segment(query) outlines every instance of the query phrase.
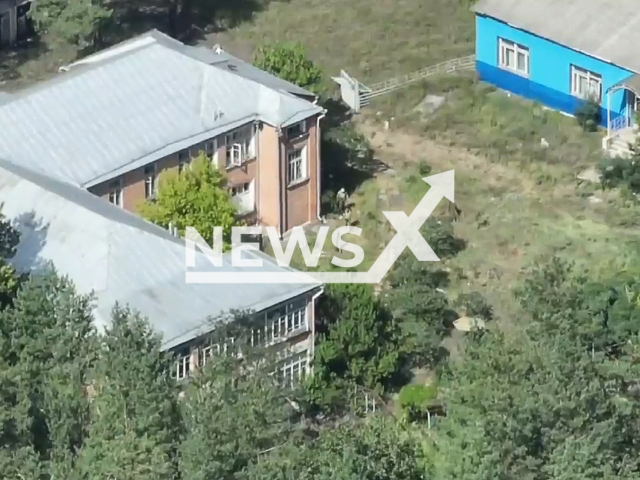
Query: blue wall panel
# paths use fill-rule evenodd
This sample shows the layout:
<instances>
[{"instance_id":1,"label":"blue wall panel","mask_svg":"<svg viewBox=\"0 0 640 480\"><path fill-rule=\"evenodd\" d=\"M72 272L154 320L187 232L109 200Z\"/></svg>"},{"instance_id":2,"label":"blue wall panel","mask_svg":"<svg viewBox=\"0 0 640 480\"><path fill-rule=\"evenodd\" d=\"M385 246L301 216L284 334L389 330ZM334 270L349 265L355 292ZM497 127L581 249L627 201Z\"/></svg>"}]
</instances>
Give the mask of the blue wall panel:
<instances>
[{"instance_id":1,"label":"blue wall panel","mask_svg":"<svg viewBox=\"0 0 640 480\"><path fill-rule=\"evenodd\" d=\"M580 99L571 94L571 65L594 72L602 76L603 95L601 107L603 124L607 119L607 97L606 92L608 88L631 76L633 72L582 53L485 16L476 15L476 47L477 67L480 78L498 87L529 99L537 101L552 108L573 114L581 103ZM527 78L498 67L499 63L499 37L529 48L530 58L530 74ZM625 112L626 104L624 89L614 93L611 97L612 118L616 118Z\"/></svg>"}]
</instances>

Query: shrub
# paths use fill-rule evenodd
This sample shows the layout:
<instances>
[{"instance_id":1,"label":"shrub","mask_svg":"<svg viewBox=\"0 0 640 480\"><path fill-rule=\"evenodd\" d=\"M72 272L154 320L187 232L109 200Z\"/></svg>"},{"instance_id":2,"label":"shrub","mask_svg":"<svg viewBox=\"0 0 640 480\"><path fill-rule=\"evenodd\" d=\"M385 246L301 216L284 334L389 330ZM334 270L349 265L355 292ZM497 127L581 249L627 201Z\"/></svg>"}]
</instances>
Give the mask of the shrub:
<instances>
[{"instance_id":1,"label":"shrub","mask_svg":"<svg viewBox=\"0 0 640 480\"><path fill-rule=\"evenodd\" d=\"M400 390L399 397L399 403L404 413L408 416L409 420L413 420L421 418L426 415L428 408L432 401L437 398L437 385L433 383L427 386L421 385L406 385Z\"/></svg>"},{"instance_id":2,"label":"shrub","mask_svg":"<svg viewBox=\"0 0 640 480\"><path fill-rule=\"evenodd\" d=\"M259 68L275 75L285 80L315 93L319 93L322 81L322 71L309 59L303 46L299 43L276 43L278 44L267 45L259 49L254 61L254 65Z\"/></svg>"},{"instance_id":3,"label":"shrub","mask_svg":"<svg viewBox=\"0 0 640 480\"><path fill-rule=\"evenodd\" d=\"M450 222L440 221L432 217L425 224L421 229L422 234L437 255L442 259L454 257L466 248L466 240L455 236L453 226Z\"/></svg>"},{"instance_id":4,"label":"shrub","mask_svg":"<svg viewBox=\"0 0 640 480\"><path fill-rule=\"evenodd\" d=\"M601 121L601 109L598 101L590 99L583 102L574 113L579 125L586 131L591 132L596 132Z\"/></svg>"},{"instance_id":5,"label":"shrub","mask_svg":"<svg viewBox=\"0 0 640 480\"><path fill-rule=\"evenodd\" d=\"M432 169L430 165L425 161L421 160L418 165L418 170L419 174L423 177L427 176L431 173Z\"/></svg>"},{"instance_id":6,"label":"shrub","mask_svg":"<svg viewBox=\"0 0 640 480\"><path fill-rule=\"evenodd\" d=\"M609 158L605 159L600 163L599 168L601 175L601 183L604 188L608 188L627 187L631 192L636 193L640 192L640 165L635 158L628 159L619 157L614 158Z\"/></svg>"},{"instance_id":7,"label":"shrub","mask_svg":"<svg viewBox=\"0 0 640 480\"><path fill-rule=\"evenodd\" d=\"M456 305L464 309L467 316L476 318L477 317L486 320L491 320L493 317L493 309L487 302L483 295L478 292L471 292L471 293L459 295L456 301Z\"/></svg>"}]
</instances>

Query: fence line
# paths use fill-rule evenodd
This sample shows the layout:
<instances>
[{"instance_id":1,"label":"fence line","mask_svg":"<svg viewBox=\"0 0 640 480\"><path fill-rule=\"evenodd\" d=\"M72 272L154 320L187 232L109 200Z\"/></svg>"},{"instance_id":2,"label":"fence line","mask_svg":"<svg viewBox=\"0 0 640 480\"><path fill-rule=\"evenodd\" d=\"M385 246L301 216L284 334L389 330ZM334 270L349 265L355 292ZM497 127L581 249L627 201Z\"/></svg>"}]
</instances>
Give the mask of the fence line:
<instances>
[{"instance_id":1,"label":"fence line","mask_svg":"<svg viewBox=\"0 0 640 480\"><path fill-rule=\"evenodd\" d=\"M427 67L399 77L394 78L367 86L361 83L359 88L360 106L367 105L372 98L392 92L409 84L439 73L452 73L458 71L471 69L475 68L476 55L470 55L453 59L433 65Z\"/></svg>"}]
</instances>

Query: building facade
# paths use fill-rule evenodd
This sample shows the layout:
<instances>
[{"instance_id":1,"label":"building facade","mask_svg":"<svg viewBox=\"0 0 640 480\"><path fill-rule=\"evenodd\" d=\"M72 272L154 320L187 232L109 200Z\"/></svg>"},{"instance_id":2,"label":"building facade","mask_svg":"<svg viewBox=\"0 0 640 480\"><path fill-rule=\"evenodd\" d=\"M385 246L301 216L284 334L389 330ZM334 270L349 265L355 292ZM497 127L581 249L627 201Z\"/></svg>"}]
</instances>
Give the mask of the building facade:
<instances>
[{"instance_id":1,"label":"building facade","mask_svg":"<svg viewBox=\"0 0 640 480\"><path fill-rule=\"evenodd\" d=\"M162 336L162 349L176 353L176 362L171 373L178 379L184 379L201 366L214 354L225 353L246 342L247 346L265 348L277 355L279 377L285 383L294 383L306 374L313 354L315 330L315 304L322 291L322 284L312 279L300 284L211 284L185 283L185 242L166 231L73 185L51 178L0 159L0 199L3 215L17 226L21 236L12 264L20 272L38 272L52 262L58 273L72 280L79 294L93 294L94 321L98 331L109 327L114 303L127 306L147 319L154 330ZM278 274L291 271L263 253L255 251L242 254L263 264L250 271ZM230 253L223 255L223 267L213 267L203 253L195 252L195 270L210 272L238 271L231 263ZM241 319L235 312L244 312Z\"/></svg>"},{"instance_id":2,"label":"building facade","mask_svg":"<svg viewBox=\"0 0 640 480\"><path fill-rule=\"evenodd\" d=\"M283 385L294 386L310 371L314 351L315 331L315 301L320 293L319 288L306 294L251 315L251 326L243 325L235 327L232 325L194 339L171 349L177 355L171 374L178 380L184 380L194 372L205 365L213 355L242 355L242 348L259 349L261 353L271 354L275 356L275 376Z\"/></svg>"},{"instance_id":3,"label":"building facade","mask_svg":"<svg viewBox=\"0 0 640 480\"><path fill-rule=\"evenodd\" d=\"M588 100L595 100L600 106L600 124L608 129L607 138L611 139L618 132L634 128L640 96L640 58L633 51L640 38L640 17L636 2L629 0L622 0L613 7L610 2L585 0L558 2L551 0L479 0L474 7L476 14L476 57L478 74L481 79L502 89L538 102L553 109L572 115Z\"/></svg>"},{"instance_id":4,"label":"building facade","mask_svg":"<svg viewBox=\"0 0 640 480\"><path fill-rule=\"evenodd\" d=\"M140 204L155 195L159 174L170 169L182 169L202 150L217 167L224 170L239 215L263 225L276 226L281 235L295 227L319 220L320 194L320 131L324 110L317 105L313 94L227 54L218 46L211 48L187 46L157 31L152 31L63 67L56 77L10 96L0 104L0 157L85 189L127 211L136 212Z\"/></svg>"},{"instance_id":5,"label":"building facade","mask_svg":"<svg viewBox=\"0 0 640 480\"><path fill-rule=\"evenodd\" d=\"M89 191L126 210L136 212L141 203L154 197L157 189L159 175L166 170L181 170L199 153L204 152L218 168L224 170L232 196L240 215L264 225L279 227L281 234L296 226L303 225L316 221L319 217L319 155L318 134L320 127L320 115L316 114L282 130L262 122L251 122L120 175L89 187Z\"/></svg>"}]
</instances>

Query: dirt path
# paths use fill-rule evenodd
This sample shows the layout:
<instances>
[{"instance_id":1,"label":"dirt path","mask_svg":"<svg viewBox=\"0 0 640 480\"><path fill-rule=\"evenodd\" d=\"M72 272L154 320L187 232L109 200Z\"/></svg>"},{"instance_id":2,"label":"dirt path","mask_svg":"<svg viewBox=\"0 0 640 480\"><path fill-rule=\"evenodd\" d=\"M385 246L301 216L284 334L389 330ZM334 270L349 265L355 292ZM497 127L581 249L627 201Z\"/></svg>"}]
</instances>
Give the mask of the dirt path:
<instances>
[{"instance_id":1,"label":"dirt path","mask_svg":"<svg viewBox=\"0 0 640 480\"><path fill-rule=\"evenodd\" d=\"M408 131L390 129L362 120L358 126L375 147L378 157L393 169L395 179L385 174L377 181L387 189L392 188L403 192L402 176L416 171L417 162L424 162L432 168L433 173L454 169L456 173L456 205L464 212L455 226L456 234L468 241L467 248L447 265L452 269L451 294L474 290L481 292L496 309L498 316L510 324L509 320L521 314L512 296L513 286L521 281L527 268L556 254L596 272L600 269L610 275L613 261L623 263L634 256L630 253L630 242L640 241L640 235L637 228L612 227L608 220L618 207L605 201L598 205L592 205L572 180L572 172L567 167L563 177L552 183L537 182L531 172L516 165L494 163L491 159L456 146L447 146Z\"/></svg>"},{"instance_id":2,"label":"dirt path","mask_svg":"<svg viewBox=\"0 0 640 480\"><path fill-rule=\"evenodd\" d=\"M470 171L490 184L494 183L502 185L507 181L513 189L523 193L532 192L535 188L535 183L518 172L499 164L491 163L488 159L474 154L458 147L447 147L428 138L420 137L414 133L398 130L386 130L382 127L371 122L362 122L358 124L360 131L369 138L376 151L383 154L384 159L391 158L390 167L400 169L423 158L432 167L435 173L450 169L458 169Z\"/></svg>"}]
</instances>

